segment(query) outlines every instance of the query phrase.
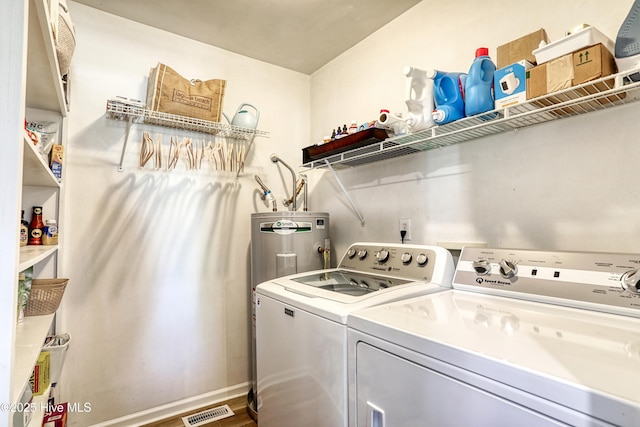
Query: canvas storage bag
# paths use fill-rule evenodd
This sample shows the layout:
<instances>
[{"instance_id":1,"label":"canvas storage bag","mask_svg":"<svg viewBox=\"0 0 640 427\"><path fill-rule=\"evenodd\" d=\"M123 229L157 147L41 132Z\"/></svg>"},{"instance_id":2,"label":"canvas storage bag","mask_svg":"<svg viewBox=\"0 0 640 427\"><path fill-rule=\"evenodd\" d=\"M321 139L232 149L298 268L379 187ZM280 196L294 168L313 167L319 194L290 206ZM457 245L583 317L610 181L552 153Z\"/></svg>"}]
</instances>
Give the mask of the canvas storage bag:
<instances>
[{"instance_id":1,"label":"canvas storage bag","mask_svg":"<svg viewBox=\"0 0 640 427\"><path fill-rule=\"evenodd\" d=\"M208 121L219 122L221 114L224 93L226 84L226 80L216 79L203 81L186 79L171 68L159 62L156 67L151 69L148 82L146 105L149 110L189 117Z\"/></svg>"},{"instance_id":2,"label":"canvas storage bag","mask_svg":"<svg viewBox=\"0 0 640 427\"><path fill-rule=\"evenodd\" d=\"M57 32L56 35L56 52L59 64L59 69L62 76L67 75L69 72L70 63L76 46L76 36L75 29L72 22L66 0L59 1Z\"/></svg>"}]
</instances>

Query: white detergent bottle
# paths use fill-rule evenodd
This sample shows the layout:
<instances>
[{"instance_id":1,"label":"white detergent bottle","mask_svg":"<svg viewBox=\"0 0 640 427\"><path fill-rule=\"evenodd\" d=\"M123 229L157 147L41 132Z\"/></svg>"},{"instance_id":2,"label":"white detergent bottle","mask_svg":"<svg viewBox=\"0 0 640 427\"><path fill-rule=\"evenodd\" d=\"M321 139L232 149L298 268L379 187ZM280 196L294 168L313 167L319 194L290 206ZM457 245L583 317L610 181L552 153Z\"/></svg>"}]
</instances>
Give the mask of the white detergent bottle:
<instances>
[{"instance_id":1,"label":"white detergent bottle","mask_svg":"<svg viewBox=\"0 0 640 427\"><path fill-rule=\"evenodd\" d=\"M436 74L435 70L430 70L426 71L410 66L405 66L403 72L407 78L406 87L406 104L409 112L406 122L409 129L412 132L432 127L435 123L432 116L432 112L434 109L434 98L433 94L434 80Z\"/></svg>"},{"instance_id":2,"label":"white detergent bottle","mask_svg":"<svg viewBox=\"0 0 640 427\"><path fill-rule=\"evenodd\" d=\"M640 67L640 0L635 0L630 10L617 35L615 46L615 58L619 71L622 72L635 69ZM640 80L640 74L636 73L630 76L635 81Z\"/></svg>"}]
</instances>

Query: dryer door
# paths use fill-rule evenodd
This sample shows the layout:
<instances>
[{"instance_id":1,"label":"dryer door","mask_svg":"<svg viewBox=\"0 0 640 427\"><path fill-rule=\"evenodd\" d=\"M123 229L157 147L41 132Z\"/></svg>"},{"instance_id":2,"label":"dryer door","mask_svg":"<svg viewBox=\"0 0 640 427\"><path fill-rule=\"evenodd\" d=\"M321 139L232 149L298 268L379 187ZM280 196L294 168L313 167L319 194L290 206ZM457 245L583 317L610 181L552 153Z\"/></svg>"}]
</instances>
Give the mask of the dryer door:
<instances>
[{"instance_id":1,"label":"dryer door","mask_svg":"<svg viewBox=\"0 0 640 427\"><path fill-rule=\"evenodd\" d=\"M393 427L397 426L410 427L437 426L485 426L498 427L529 426L533 427L565 425L542 414L515 404L500 396L486 391L462 381L360 341L356 348L356 427Z\"/></svg>"}]
</instances>

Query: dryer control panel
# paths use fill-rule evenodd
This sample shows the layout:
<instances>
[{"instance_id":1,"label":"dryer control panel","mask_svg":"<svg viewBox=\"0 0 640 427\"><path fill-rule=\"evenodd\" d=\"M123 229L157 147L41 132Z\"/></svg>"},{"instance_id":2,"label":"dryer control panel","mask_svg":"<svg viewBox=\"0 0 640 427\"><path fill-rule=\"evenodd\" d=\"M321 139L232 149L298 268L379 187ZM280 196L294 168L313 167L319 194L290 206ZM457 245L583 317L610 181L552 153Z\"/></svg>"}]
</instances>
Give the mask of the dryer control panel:
<instances>
[{"instance_id":1,"label":"dryer control panel","mask_svg":"<svg viewBox=\"0 0 640 427\"><path fill-rule=\"evenodd\" d=\"M430 281L441 283L441 279L449 272L449 278L453 267L452 256L447 250L441 247L421 245L397 245L385 243L354 243L348 249L339 264L338 268L353 270L367 273L419 280Z\"/></svg>"},{"instance_id":2,"label":"dryer control panel","mask_svg":"<svg viewBox=\"0 0 640 427\"><path fill-rule=\"evenodd\" d=\"M458 289L589 309L593 310L640 317L640 254L630 254L522 250L514 249L473 248L469 247L462 250L453 280L453 288Z\"/></svg>"}]
</instances>

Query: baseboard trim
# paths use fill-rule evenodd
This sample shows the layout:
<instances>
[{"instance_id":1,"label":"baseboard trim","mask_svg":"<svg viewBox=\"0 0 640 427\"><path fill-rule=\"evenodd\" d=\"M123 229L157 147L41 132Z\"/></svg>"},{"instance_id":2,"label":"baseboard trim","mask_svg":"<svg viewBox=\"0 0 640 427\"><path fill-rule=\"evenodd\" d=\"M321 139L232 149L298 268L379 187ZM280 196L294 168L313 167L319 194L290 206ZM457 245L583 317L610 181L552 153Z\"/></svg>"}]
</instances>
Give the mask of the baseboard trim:
<instances>
[{"instance_id":1,"label":"baseboard trim","mask_svg":"<svg viewBox=\"0 0 640 427\"><path fill-rule=\"evenodd\" d=\"M247 394L250 387L250 382L244 383L232 386L167 404L118 418L92 425L91 427L126 427L134 425L142 425L150 423L208 406L212 405Z\"/></svg>"}]
</instances>

